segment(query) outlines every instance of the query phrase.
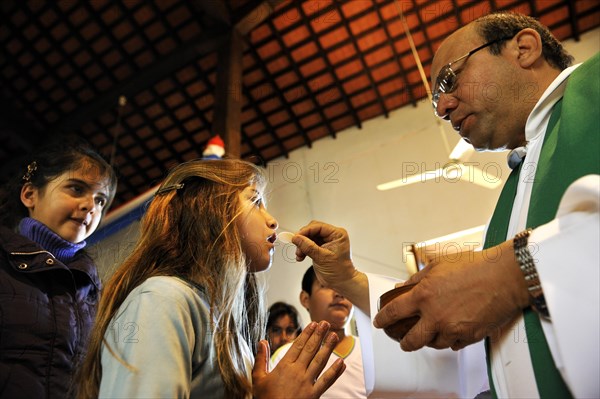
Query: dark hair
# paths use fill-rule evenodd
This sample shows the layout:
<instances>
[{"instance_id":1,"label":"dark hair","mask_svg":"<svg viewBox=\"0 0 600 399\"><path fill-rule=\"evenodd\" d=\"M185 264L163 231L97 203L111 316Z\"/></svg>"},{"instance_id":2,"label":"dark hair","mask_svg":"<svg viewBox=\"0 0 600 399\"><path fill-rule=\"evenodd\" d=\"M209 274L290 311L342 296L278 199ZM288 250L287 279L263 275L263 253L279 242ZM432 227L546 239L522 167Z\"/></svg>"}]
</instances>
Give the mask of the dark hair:
<instances>
[{"instance_id":1,"label":"dark hair","mask_svg":"<svg viewBox=\"0 0 600 399\"><path fill-rule=\"evenodd\" d=\"M266 328L268 332L271 327L279 318L283 316L288 315L297 328L301 329L301 325L300 320L297 309L292 305L288 304L284 302L275 302L269 307L267 323Z\"/></svg>"},{"instance_id":2,"label":"dark hair","mask_svg":"<svg viewBox=\"0 0 600 399\"><path fill-rule=\"evenodd\" d=\"M540 34L543 46L542 50L544 58L550 65L559 70L563 70L571 65L573 61L573 57L567 53L562 45L552 34L547 27L543 25L536 19L532 17L516 13L508 12L499 12L486 15L476 19L475 29L485 42L489 42L497 40L502 40L490 46L490 52L494 55L499 55L506 43L502 38L515 36L518 32L526 28L532 28Z\"/></svg>"},{"instance_id":3,"label":"dark hair","mask_svg":"<svg viewBox=\"0 0 600 399\"><path fill-rule=\"evenodd\" d=\"M12 178L0 191L0 225L13 229L17 226L20 220L29 215L28 209L20 202L20 193L24 184L29 183L38 189L43 190L47 184L69 170L76 170L82 167L94 168L94 172L109 178L109 190L107 202L103 209L103 216L109 208L116 192L117 178L115 171L90 145L87 141L76 137L60 137L52 140L41 146L25 157L23 166L18 170L22 171Z\"/></svg>"},{"instance_id":4,"label":"dark hair","mask_svg":"<svg viewBox=\"0 0 600 399\"><path fill-rule=\"evenodd\" d=\"M314 267L311 265L306 271L303 277L301 286L303 291L306 291L310 296L312 293L312 288L313 284L316 279L316 274L314 270Z\"/></svg>"}]
</instances>

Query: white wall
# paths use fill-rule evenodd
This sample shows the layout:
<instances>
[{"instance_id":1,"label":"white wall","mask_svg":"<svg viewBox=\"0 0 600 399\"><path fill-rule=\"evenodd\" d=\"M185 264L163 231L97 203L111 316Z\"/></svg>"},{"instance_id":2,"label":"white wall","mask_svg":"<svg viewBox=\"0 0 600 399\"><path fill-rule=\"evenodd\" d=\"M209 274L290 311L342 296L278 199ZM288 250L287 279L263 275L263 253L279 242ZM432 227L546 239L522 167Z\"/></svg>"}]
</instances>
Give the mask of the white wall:
<instances>
[{"instance_id":1,"label":"white wall","mask_svg":"<svg viewBox=\"0 0 600 399\"><path fill-rule=\"evenodd\" d=\"M345 227L352 238L353 259L360 270L406 278L407 274L403 257L403 243L418 242L487 223L501 188L490 190L468 182L430 181L384 192L376 190L375 185L405 176L408 168L431 169L448 162L448 152L428 102L422 100L417 107L409 106L392 112L388 119L381 117L364 123L362 130L351 128L339 133L336 139L326 138L313 143L312 149L304 148L291 152L289 158L271 161L267 169L271 179L268 209L278 219L281 231L294 231L314 219ZM294 247L278 245L273 266L269 271L262 274L268 284L268 303L281 300L294 304L301 311L304 324L309 320L308 313L302 309L298 300L301 278L310 261L299 263L294 262ZM134 224L92 248L103 277L109 274L133 246L137 236L137 224ZM564 44L579 63L600 50L600 28L583 35L581 42L568 41ZM498 171L503 181L508 175L505 153L475 154L466 160L490 172ZM458 135L446 124L446 134L451 149L458 140ZM480 238L470 237L470 241Z\"/></svg>"}]
</instances>

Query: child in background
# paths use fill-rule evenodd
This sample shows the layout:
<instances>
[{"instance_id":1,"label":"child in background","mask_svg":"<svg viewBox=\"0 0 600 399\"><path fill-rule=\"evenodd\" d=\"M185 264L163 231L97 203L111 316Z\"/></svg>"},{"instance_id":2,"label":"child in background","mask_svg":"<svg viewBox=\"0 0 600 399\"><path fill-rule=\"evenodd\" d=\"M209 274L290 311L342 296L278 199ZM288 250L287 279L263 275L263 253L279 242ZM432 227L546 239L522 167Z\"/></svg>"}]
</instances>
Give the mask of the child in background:
<instances>
[{"instance_id":1,"label":"child in background","mask_svg":"<svg viewBox=\"0 0 600 399\"><path fill-rule=\"evenodd\" d=\"M324 287L317 278L312 265L306 271L301 282L300 303L309 313L312 321L324 320L330 323L331 331L335 332L339 339L328 364L340 359L344 360L346 367L346 371L327 392L323 394L322 398L339 399L367 399L365 384L363 363L359 338L346 332L353 314L353 304L340 294L332 289ZM272 354L271 366L275 368L290 349L291 344L286 344Z\"/></svg>"},{"instance_id":2,"label":"child in background","mask_svg":"<svg viewBox=\"0 0 600 399\"><path fill-rule=\"evenodd\" d=\"M116 186L116 176L112 168L85 141L65 139L46 146L27 158L27 166L0 192L0 398L66 398L70 393L72 375L77 364L83 357L89 332L92 326L100 285L96 267L91 258L84 253L85 241L96 229L114 197Z\"/></svg>"},{"instance_id":3,"label":"child in background","mask_svg":"<svg viewBox=\"0 0 600 399\"><path fill-rule=\"evenodd\" d=\"M269 308L267 323L266 327L267 333L267 337L272 354L281 346L291 342L300 334L302 330L297 309L293 306L284 302L274 302Z\"/></svg>"},{"instance_id":4,"label":"child in background","mask_svg":"<svg viewBox=\"0 0 600 399\"><path fill-rule=\"evenodd\" d=\"M88 356L81 371L80 398L102 397L155 398L248 398L319 397L344 370L343 362L338 362L317 379L337 341L335 334L327 335L329 325L312 323L298 339L299 343L283 361L287 364L268 373L269 345L263 340L255 351L254 347L264 334L266 313L263 304L263 290L254 274L270 268L276 237L277 221L267 212L263 198L266 179L259 167L243 161L223 159L190 161L174 168L159 188L141 223L141 236L133 251L107 283L99 307L97 322L91 341Z\"/></svg>"}]
</instances>

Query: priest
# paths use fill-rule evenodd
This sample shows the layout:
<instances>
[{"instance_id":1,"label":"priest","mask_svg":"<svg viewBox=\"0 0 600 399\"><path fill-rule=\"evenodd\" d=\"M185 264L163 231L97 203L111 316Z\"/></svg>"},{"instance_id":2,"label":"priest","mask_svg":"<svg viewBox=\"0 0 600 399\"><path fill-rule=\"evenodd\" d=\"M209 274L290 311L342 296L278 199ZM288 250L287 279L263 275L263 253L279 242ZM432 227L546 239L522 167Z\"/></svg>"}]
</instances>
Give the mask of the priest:
<instances>
[{"instance_id":1,"label":"priest","mask_svg":"<svg viewBox=\"0 0 600 399\"><path fill-rule=\"evenodd\" d=\"M384 291L375 279L358 271L352 263L349 239L344 229L315 221L299 230L293 241L297 246L297 258L311 257L321 281L342 294L372 317L375 328L385 328L400 320L418 316L418 321L399 342L403 351L415 351L424 347L460 349L485 340L490 391L484 395L495 397L559 398L600 396L599 302L600 264L599 236L600 178L600 53L581 64L572 66L572 58L547 28L531 17L510 13L496 13L484 16L457 30L442 43L435 55L431 68L433 107L436 115L450 122L461 137L480 151L510 149L509 163L514 169L505 185L487 230L484 250L466 252L447 260L441 255L405 283L416 284L411 290L393 300L378 312L374 307L375 299Z\"/></svg>"}]
</instances>

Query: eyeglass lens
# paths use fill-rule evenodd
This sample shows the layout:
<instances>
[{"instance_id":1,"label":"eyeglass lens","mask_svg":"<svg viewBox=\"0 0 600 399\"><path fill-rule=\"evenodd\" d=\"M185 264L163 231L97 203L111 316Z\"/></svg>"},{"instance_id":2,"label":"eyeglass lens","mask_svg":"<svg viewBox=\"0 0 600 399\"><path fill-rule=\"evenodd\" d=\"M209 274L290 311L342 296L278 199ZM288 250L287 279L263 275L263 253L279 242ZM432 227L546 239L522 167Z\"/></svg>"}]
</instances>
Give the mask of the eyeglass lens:
<instances>
[{"instance_id":1,"label":"eyeglass lens","mask_svg":"<svg viewBox=\"0 0 600 399\"><path fill-rule=\"evenodd\" d=\"M470 51L463 56L447 64L440 70L436 79L436 83L432 95L432 103L435 115L448 121L449 117L448 115L440 116L437 111L437 108L441 93L449 93L454 91L457 78L456 74L451 67L455 62L468 57L472 55L478 51L491 45L499 42L512 39L513 36L509 36L496 40L490 41Z\"/></svg>"},{"instance_id":2,"label":"eyeglass lens","mask_svg":"<svg viewBox=\"0 0 600 399\"><path fill-rule=\"evenodd\" d=\"M432 97L432 103L434 110L435 115L439 117L437 110L437 107L441 93L445 93L452 92L454 88L456 81L456 75L449 65L445 65L440 71L436 80L436 83Z\"/></svg>"},{"instance_id":3,"label":"eyeglass lens","mask_svg":"<svg viewBox=\"0 0 600 399\"><path fill-rule=\"evenodd\" d=\"M292 327L284 328L286 329L277 326L273 326L270 331L273 335L278 336L285 335L289 337L293 337L297 334L299 329L297 328Z\"/></svg>"}]
</instances>

